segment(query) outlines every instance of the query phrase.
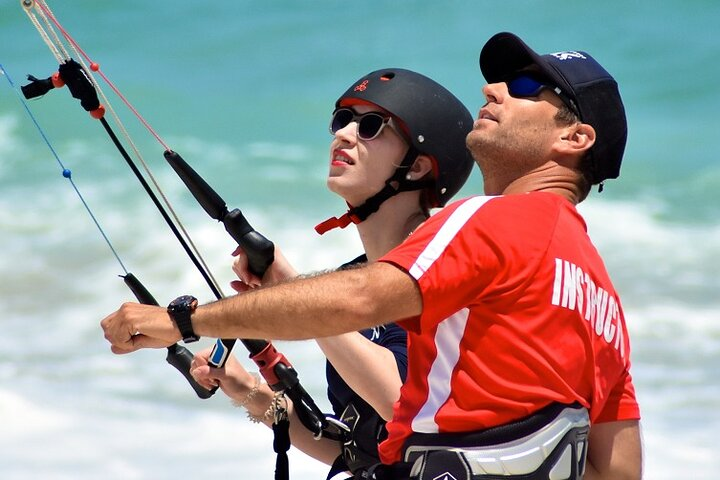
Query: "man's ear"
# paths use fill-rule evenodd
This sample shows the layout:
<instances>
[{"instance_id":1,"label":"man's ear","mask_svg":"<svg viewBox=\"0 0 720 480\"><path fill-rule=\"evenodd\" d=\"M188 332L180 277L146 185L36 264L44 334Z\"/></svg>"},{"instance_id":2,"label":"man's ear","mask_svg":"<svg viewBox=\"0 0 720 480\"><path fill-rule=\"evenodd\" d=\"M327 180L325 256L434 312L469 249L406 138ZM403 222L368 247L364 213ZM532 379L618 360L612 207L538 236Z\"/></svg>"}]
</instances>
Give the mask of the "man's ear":
<instances>
[{"instance_id":1,"label":"man's ear","mask_svg":"<svg viewBox=\"0 0 720 480\"><path fill-rule=\"evenodd\" d=\"M564 129L555 147L559 154L572 154L583 153L590 149L594 144L596 140L596 134L594 128L588 124L579 122L568 126Z\"/></svg>"},{"instance_id":2,"label":"man's ear","mask_svg":"<svg viewBox=\"0 0 720 480\"><path fill-rule=\"evenodd\" d=\"M425 177L428 173L433 171L433 162L431 158L427 155L422 154L418 155L410 169L408 173L412 180L419 180Z\"/></svg>"}]
</instances>

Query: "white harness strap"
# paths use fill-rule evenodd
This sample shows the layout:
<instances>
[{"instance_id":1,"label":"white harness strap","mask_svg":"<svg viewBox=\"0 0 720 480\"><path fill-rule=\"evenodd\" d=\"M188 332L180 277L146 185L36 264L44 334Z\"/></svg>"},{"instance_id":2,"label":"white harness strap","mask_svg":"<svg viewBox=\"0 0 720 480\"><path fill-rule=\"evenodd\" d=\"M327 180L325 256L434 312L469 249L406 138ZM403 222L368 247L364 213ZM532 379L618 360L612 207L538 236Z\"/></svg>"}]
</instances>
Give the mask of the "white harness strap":
<instances>
[{"instance_id":1,"label":"white harness strap","mask_svg":"<svg viewBox=\"0 0 720 480\"><path fill-rule=\"evenodd\" d=\"M552 421L535 432L518 439L495 445L485 446L422 445L414 444L405 450L405 461L413 464L411 470L410 479L419 479L442 477L444 466L432 463L444 460L449 460L456 465L455 469L465 470L467 475L458 478L457 473L447 470L448 478L479 480L488 476L501 476L510 479L514 476L522 476L527 479L548 480L575 480L583 477L587 450L587 435L590 425L588 410L582 407L567 407ZM440 453L434 462L433 453Z\"/></svg>"}]
</instances>

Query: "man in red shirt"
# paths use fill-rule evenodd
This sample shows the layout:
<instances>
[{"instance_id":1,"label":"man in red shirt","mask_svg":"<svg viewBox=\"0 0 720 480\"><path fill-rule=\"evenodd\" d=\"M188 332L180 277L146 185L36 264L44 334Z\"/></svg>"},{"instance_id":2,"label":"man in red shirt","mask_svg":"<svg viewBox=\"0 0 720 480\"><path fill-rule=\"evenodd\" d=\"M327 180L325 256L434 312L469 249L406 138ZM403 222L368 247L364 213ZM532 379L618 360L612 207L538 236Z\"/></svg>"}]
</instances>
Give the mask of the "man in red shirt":
<instances>
[{"instance_id":1,"label":"man in red shirt","mask_svg":"<svg viewBox=\"0 0 720 480\"><path fill-rule=\"evenodd\" d=\"M627 134L624 110L615 80L586 52L569 51L539 56L515 35L500 32L489 40L480 54L480 67L488 83L483 90L486 101L466 142L482 172L486 195L455 202L429 219L409 239L373 265L294 281L197 307L190 319L196 334L205 336L286 339L316 338L403 319L399 324L408 330L408 375L380 454L392 478L443 478L610 479L640 479L642 462L638 407L630 374L630 345L619 297L574 205L586 198L592 186L618 176ZM127 353L141 348L166 346L181 339L178 328L162 308L127 303L101 322L114 353Z\"/></svg>"}]
</instances>

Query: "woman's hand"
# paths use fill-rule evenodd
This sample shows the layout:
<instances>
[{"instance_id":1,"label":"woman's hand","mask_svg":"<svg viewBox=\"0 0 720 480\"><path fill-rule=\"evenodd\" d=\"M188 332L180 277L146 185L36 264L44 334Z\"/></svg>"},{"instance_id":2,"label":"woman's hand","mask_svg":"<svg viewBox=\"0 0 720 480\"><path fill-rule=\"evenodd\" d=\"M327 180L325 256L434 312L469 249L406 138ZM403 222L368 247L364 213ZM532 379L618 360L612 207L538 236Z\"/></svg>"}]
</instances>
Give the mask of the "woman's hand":
<instances>
[{"instance_id":1,"label":"woman's hand","mask_svg":"<svg viewBox=\"0 0 720 480\"><path fill-rule=\"evenodd\" d=\"M241 293L266 283L276 283L287 279L296 277L297 273L284 256L277 246L274 251L274 261L267 270L262 279L250 271L247 254L239 245L232 253L234 257L232 268L239 280L232 281L230 285L236 292Z\"/></svg>"},{"instance_id":2,"label":"woman's hand","mask_svg":"<svg viewBox=\"0 0 720 480\"><path fill-rule=\"evenodd\" d=\"M211 366L208 362L213 348L208 348L196 353L191 363L190 373L193 377L200 385L209 390L218 387L230 398L237 401L242 401L253 388L256 384L256 378L243 367L234 356L230 355L222 368L218 368Z\"/></svg>"}]
</instances>

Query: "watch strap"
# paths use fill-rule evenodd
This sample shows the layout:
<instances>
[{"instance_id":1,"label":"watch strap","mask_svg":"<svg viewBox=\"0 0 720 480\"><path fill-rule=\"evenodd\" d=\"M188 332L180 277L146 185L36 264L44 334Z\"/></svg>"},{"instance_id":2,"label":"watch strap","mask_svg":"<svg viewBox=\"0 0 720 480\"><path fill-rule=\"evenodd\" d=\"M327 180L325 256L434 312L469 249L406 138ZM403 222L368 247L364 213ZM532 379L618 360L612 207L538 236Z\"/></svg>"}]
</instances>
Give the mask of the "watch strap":
<instances>
[{"instance_id":1,"label":"watch strap","mask_svg":"<svg viewBox=\"0 0 720 480\"><path fill-rule=\"evenodd\" d=\"M191 316L197 307L198 302L196 298L190 295L186 295L177 298L170 303L167 310L170 316L176 324L183 338L183 342L188 343L198 341L200 337L196 335L192 327Z\"/></svg>"}]
</instances>

